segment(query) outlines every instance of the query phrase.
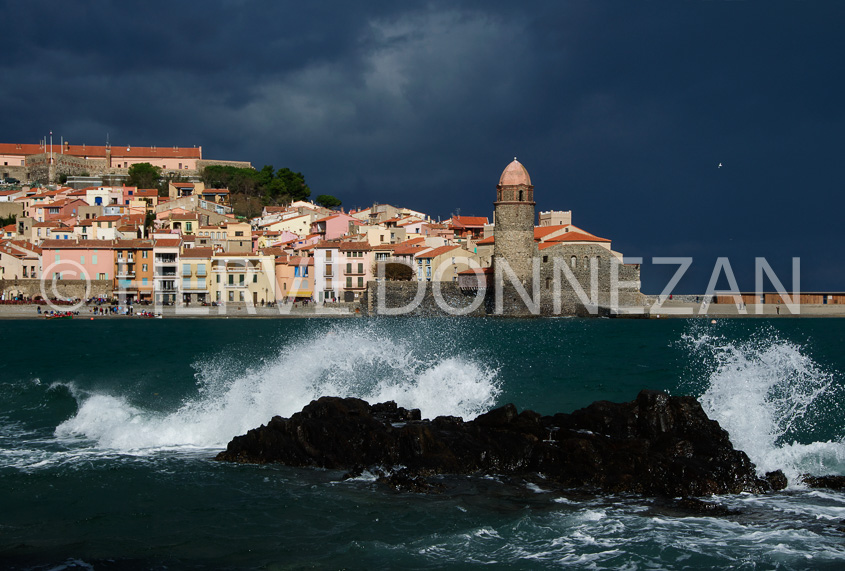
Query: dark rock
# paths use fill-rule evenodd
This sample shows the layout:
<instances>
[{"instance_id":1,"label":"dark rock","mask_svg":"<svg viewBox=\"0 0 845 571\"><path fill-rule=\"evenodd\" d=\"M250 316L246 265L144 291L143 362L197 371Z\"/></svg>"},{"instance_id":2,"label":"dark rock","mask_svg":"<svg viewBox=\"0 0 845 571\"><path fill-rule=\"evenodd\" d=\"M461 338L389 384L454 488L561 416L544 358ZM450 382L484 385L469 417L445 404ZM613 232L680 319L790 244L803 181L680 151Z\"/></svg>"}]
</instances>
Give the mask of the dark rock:
<instances>
[{"instance_id":1,"label":"dark rock","mask_svg":"<svg viewBox=\"0 0 845 571\"><path fill-rule=\"evenodd\" d=\"M765 479L769 484L772 490L778 491L786 488L788 484L787 478L781 470L777 470L772 472L767 472L765 475Z\"/></svg>"},{"instance_id":2,"label":"dark rock","mask_svg":"<svg viewBox=\"0 0 845 571\"><path fill-rule=\"evenodd\" d=\"M288 419L274 417L270 423L233 439L217 460L257 463L277 462L294 466L310 466L348 470L352 476L366 468L381 467L390 474L380 480L405 491L426 489L425 477L438 474L471 474L478 473L524 475L543 473L548 483L562 487L609 492L632 492L655 496L683 497L746 492L758 493L785 487L785 477L776 473L760 479L746 453L734 449L725 431L706 415L693 397L672 397L662 392L642 391L634 401L626 403L598 402L571 414L542 416L530 410L519 413L511 403L466 422L457 417L439 417L433 420L419 420L419 410L406 410L392 402L369 405L360 399L327 397L314 401Z\"/></svg>"},{"instance_id":3,"label":"dark rock","mask_svg":"<svg viewBox=\"0 0 845 571\"><path fill-rule=\"evenodd\" d=\"M431 482L421 475L405 470L400 470L377 478L377 482L385 484L398 491L406 492L425 493L440 493L444 488L443 484Z\"/></svg>"},{"instance_id":4,"label":"dark rock","mask_svg":"<svg viewBox=\"0 0 845 571\"><path fill-rule=\"evenodd\" d=\"M716 517L738 515L740 512L728 508L720 504L711 502L706 502L696 498L683 498L677 501L676 506L679 510L687 514L712 517Z\"/></svg>"},{"instance_id":5,"label":"dark rock","mask_svg":"<svg viewBox=\"0 0 845 571\"><path fill-rule=\"evenodd\" d=\"M814 476L807 474L801 476L801 481L810 488L819 488L837 490L841 490L845 489L845 476L832 475L820 476Z\"/></svg>"}]
</instances>

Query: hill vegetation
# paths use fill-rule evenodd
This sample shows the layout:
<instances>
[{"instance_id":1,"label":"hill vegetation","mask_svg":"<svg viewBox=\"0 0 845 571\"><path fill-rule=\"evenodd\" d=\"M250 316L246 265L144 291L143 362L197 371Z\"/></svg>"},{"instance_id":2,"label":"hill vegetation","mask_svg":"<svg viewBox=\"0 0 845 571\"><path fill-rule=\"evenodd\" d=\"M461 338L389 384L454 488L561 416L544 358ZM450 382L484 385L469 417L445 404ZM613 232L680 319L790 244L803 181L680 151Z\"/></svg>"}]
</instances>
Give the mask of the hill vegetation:
<instances>
[{"instance_id":1,"label":"hill vegetation","mask_svg":"<svg viewBox=\"0 0 845 571\"><path fill-rule=\"evenodd\" d=\"M200 174L201 179L207 188L229 188L231 204L237 215L247 217L257 216L266 205L285 205L298 200L308 200L312 192L306 183L304 175L285 167L277 170L271 165L266 165L260 170L223 165L213 165L203 168ZM143 188L158 188L160 195L165 195L169 179L162 176L161 169L148 163L139 163L130 167L128 185ZM317 203L330 208L335 208L341 206L341 200L331 195L320 194L317 198Z\"/></svg>"}]
</instances>

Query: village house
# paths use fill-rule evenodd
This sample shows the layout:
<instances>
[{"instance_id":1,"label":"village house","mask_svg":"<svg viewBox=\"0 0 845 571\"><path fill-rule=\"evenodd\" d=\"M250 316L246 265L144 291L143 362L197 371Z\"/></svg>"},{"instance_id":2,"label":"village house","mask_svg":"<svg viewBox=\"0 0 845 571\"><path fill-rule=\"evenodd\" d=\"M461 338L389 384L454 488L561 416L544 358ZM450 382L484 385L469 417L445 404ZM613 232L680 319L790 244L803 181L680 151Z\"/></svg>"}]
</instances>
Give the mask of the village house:
<instances>
[{"instance_id":1,"label":"village house","mask_svg":"<svg viewBox=\"0 0 845 571\"><path fill-rule=\"evenodd\" d=\"M89 239L102 240L114 240L118 238L118 234L117 229L121 222L121 215L105 215L97 218L91 219L91 226L92 234Z\"/></svg>"},{"instance_id":2,"label":"village house","mask_svg":"<svg viewBox=\"0 0 845 571\"><path fill-rule=\"evenodd\" d=\"M209 277L211 273L211 263L214 252L212 247L196 247L183 250L180 258L181 268L181 290L183 303L207 303L211 301L210 297Z\"/></svg>"},{"instance_id":3,"label":"village house","mask_svg":"<svg viewBox=\"0 0 845 571\"><path fill-rule=\"evenodd\" d=\"M114 242L105 240L46 240L41 244L42 254L42 273L45 278L52 279L70 279L111 280L114 275L115 263Z\"/></svg>"},{"instance_id":4,"label":"village house","mask_svg":"<svg viewBox=\"0 0 845 571\"><path fill-rule=\"evenodd\" d=\"M175 304L179 296L179 284L177 275L182 241L178 236L154 233L153 260L154 300L155 304Z\"/></svg>"},{"instance_id":5,"label":"village house","mask_svg":"<svg viewBox=\"0 0 845 571\"><path fill-rule=\"evenodd\" d=\"M260 305L276 300L276 277L275 260L273 256L259 253L214 253L211 262L211 269L215 279L210 285L215 302L224 304L241 303Z\"/></svg>"},{"instance_id":6,"label":"village house","mask_svg":"<svg viewBox=\"0 0 845 571\"><path fill-rule=\"evenodd\" d=\"M40 222L52 220L65 219L78 216L78 212L81 207L88 207L87 203L83 200L73 199L63 199L53 202L40 204L32 207L34 211L34 218Z\"/></svg>"},{"instance_id":7,"label":"village house","mask_svg":"<svg viewBox=\"0 0 845 571\"><path fill-rule=\"evenodd\" d=\"M30 244L24 241L16 241L8 240L0 243L0 279L40 279L41 275L42 251L39 247Z\"/></svg>"},{"instance_id":8,"label":"village house","mask_svg":"<svg viewBox=\"0 0 845 571\"><path fill-rule=\"evenodd\" d=\"M478 265L478 259L476 255L458 246L453 245L438 247L415 255L417 281L457 281L458 273L469 268L472 261Z\"/></svg>"},{"instance_id":9,"label":"village house","mask_svg":"<svg viewBox=\"0 0 845 571\"><path fill-rule=\"evenodd\" d=\"M374 259L371 247L365 242L341 242L338 249L337 267L342 270L342 280L339 284L342 288L344 301L351 302L359 299L366 289L366 284L373 279L372 271Z\"/></svg>"},{"instance_id":10,"label":"village house","mask_svg":"<svg viewBox=\"0 0 845 571\"><path fill-rule=\"evenodd\" d=\"M269 231L276 231L283 232L287 231L301 237L307 236L310 232L312 224L317 217L313 212L308 214L297 215L267 223L261 225L261 229Z\"/></svg>"},{"instance_id":11,"label":"village house","mask_svg":"<svg viewBox=\"0 0 845 571\"><path fill-rule=\"evenodd\" d=\"M226 253L248 253L253 251L252 230L251 225L247 222L230 222L225 224L227 241L226 248Z\"/></svg>"},{"instance_id":12,"label":"village house","mask_svg":"<svg viewBox=\"0 0 845 571\"><path fill-rule=\"evenodd\" d=\"M321 242L314 247L314 300L318 302L334 302L340 298L340 281L342 277L340 269L341 259L339 242Z\"/></svg>"},{"instance_id":13,"label":"village house","mask_svg":"<svg viewBox=\"0 0 845 571\"><path fill-rule=\"evenodd\" d=\"M75 239L74 227L63 224L62 225L47 229L47 240L74 240Z\"/></svg>"},{"instance_id":14,"label":"village house","mask_svg":"<svg viewBox=\"0 0 845 571\"><path fill-rule=\"evenodd\" d=\"M484 233L484 228L487 223L487 217L454 216L445 224L454 231L456 239L464 241L471 240L476 240L482 238Z\"/></svg>"},{"instance_id":15,"label":"village house","mask_svg":"<svg viewBox=\"0 0 845 571\"><path fill-rule=\"evenodd\" d=\"M314 258L281 254L275 258L276 278L276 301L298 301L311 300L313 296L313 278Z\"/></svg>"},{"instance_id":16,"label":"village house","mask_svg":"<svg viewBox=\"0 0 845 571\"><path fill-rule=\"evenodd\" d=\"M114 295L120 299L131 302L149 302L153 300L152 296L154 284L153 241L149 240L135 239L131 240L119 240L114 243L115 259L115 265L114 274L115 278Z\"/></svg>"},{"instance_id":17,"label":"village house","mask_svg":"<svg viewBox=\"0 0 845 571\"><path fill-rule=\"evenodd\" d=\"M350 225L358 226L362 222L353 217L343 213L337 213L314 221L311 226L310 233L318 235L321 240L332 240L337 239L350 233Z\"/></svg>"}]
</instances>

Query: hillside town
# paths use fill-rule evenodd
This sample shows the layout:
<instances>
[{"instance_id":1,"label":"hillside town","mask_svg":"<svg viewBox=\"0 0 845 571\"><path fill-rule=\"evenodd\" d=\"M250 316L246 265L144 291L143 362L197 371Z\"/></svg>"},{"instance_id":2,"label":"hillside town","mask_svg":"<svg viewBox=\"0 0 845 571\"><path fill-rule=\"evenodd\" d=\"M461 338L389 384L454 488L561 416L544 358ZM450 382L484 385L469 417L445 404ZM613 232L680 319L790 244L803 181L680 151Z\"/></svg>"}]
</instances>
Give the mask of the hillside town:
<instances>
[{"instance_id":1,"label":"hillside town","mask_svg":"<svg viewBox=\"0 0 845 571\"><path fill-rule=\"evenodd\" d=\"M486 217L454 215L444 221L406 207L379 203L359 210L330 209L305 200L266 208L252 220L236 216L231 205L229 188L208 188L201 182L170 182L165 197L156 189L102 184L83 186L91 178L70 176L64 184L16 185L0 191L0 213L15 220L4 226L0 246L0 276L4 281L3 299L35 299L39 294L22 286L27 282L89 280L102 285L97 295L118 300L123 304L192 305L249 304L259 306L284 302L327 304L359 303L369 283L377 279L455 282L471 268L491 269L496 249L495 222ZM574 225L570 211L547 211L534 218L533 197L520 193L502 204L530 207L527 235L533 230L533 241L520 256L527 258L554 246L580 247L622 260L621 254L611 251L611 242ZM522 165L515 159L499 179L504 188L531 188L529 176ZM379 266L401 265L405 270L379 274Z\"/></svg>"}]
</instances>

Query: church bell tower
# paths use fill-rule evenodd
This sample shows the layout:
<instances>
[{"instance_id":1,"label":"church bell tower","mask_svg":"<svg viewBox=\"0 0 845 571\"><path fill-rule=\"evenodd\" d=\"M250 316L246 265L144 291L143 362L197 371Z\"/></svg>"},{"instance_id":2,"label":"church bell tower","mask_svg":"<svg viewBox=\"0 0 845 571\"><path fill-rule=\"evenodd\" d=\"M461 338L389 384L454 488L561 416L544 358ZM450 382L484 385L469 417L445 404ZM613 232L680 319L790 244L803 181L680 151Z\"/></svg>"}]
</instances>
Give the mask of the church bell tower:
<instances>
[{"instance_id":1,"label":"church bell tower","mask_svg":"<svg viewBox=\"0 0 845 571\"><path fill-rule=\"evenodd\" d=\"M493 263L494 267L504 259L527 290L531 292L533 272L533 258L539 254L534 238L535 206L533 195L534 190L527 169L515 158L504 170L497 186L497 198L494 204L494 252Z\"/></svg>"}]
</instances>

